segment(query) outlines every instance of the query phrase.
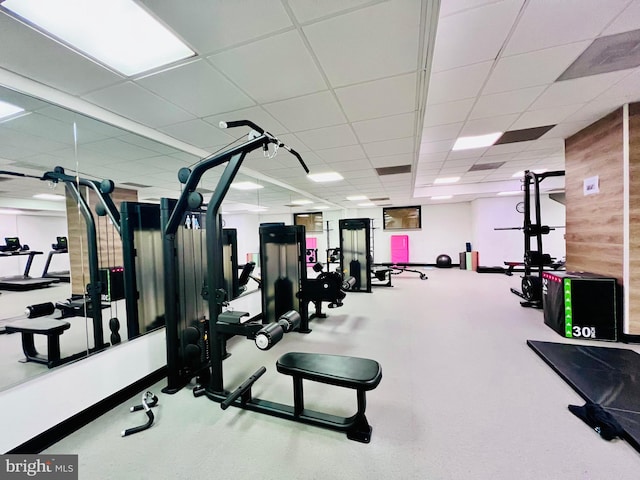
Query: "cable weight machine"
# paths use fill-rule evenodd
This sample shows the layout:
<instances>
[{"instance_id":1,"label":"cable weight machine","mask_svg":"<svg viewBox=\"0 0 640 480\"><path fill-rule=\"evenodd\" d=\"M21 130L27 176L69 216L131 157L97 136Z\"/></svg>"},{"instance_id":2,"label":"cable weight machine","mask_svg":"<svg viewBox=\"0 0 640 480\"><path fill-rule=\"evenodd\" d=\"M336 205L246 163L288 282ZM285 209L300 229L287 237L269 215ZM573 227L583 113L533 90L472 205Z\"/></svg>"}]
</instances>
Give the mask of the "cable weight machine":
<instances>
[{"instance_id":1,"label":"cable weight machine","mask_svg":"<svg viewBox=\"0 0 640 480\"><path fill-rule=\"evenodd\" d=\"M168 385L163 391L170 394L184 386L197 374L200 384L192 390L195 397L204 396L220 404L222 409L232 406L289 420L345 432L350 439L368 443L372 433L365 415L365 392L376 388L382 377L380 365L373 360L343 356L293 352L283 355L276 363L277 371L293 378L293 406L251 397L251 386L266 372L265 367L261 367L232 392L225 389L223 373L223 361L228 355L226 351L227 340L237 335L254 340L259 348L265 350L273 345L288 331L300 329L301 315L294 311L283 312L276 321L265 325L252 319L242 322L245 312L223 311L228 294L225 290L223 270L222 220L219 213L222 202L246 155L260 147L269 158L269 147L284 148L297 157L305 171L310 172L299 154L250 121L220 122L221 128L247 126L253 129L245 143L204 159L191 170L182 168L178 176L184 187L179 199L173 206L164 201L163 220L163 261L165 272L168 378ZM183 259L179 252L180 245L178 230L188 210L200 208L203 203L202 196L194 190L207 170L226 165L207 205L205 222L207 227L206 244L203 258ZM357 412L349 417L340 417L304 408L303 379L357 390ZM177 286L179 263L186 260L204 265L204 281L199 295L207 306L198 310L196 318L183 318L179 305L187 300ZM207 362L202 362L197 370L187 368L188 354L182 340L192 320L207 321L206 338Z\"/></svg>"}]
</instances>

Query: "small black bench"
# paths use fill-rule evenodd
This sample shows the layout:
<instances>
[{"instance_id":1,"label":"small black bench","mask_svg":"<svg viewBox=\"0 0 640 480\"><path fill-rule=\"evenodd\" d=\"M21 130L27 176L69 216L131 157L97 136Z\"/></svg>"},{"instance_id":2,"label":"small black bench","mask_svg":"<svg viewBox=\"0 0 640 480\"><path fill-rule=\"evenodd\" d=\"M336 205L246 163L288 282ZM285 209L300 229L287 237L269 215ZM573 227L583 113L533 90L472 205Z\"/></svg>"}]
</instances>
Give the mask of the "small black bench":
<instances>
[{"instance_id":1,"label":"small black bench","mask_svg":"<svg viewBox=\"0 0 640 480\"><path fill-rule=\"evenodd\" d=\"M344 425L348 438L366 443L370 441L372 429L365 416L366 402L365 392L375 389L380 382L382 377L381 367L377 361L362 358L325 354L291 352L280 357L276 364L278 372L293 376L294 400L294 416L300 416L304 415L304 401L302 380L308 380L357 390L357 413L351 417L345 419Z\"/></svg>"},{"instance_id":2,"label":"small black bench","mask_svg":"<svg viewBox=\"0 0 640 480\"><path fill-rule=\"evenodd\" d=\"M54 319L53 318L29 318L18 320L5 326L7 333L22 333L22 346L27 362L29 361L44 364L52 368L62 363L60 349L60 337L70 326L69 322ZM35 334L47 335L47 355L40 354L35 347L34 338Z\"/></svg>"}]
</instances>

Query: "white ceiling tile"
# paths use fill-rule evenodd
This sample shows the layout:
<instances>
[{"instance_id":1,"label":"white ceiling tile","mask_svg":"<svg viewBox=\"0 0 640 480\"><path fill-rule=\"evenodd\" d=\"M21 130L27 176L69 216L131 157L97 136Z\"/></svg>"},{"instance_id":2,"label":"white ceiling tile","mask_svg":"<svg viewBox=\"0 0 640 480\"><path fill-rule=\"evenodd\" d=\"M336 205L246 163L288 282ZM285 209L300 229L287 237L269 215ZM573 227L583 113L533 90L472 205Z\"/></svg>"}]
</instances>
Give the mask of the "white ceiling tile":
<instances>
[{"instance_id":1,"label":"white ceiling tile","mask_svg":"<svg viewBox=\"0 0 640 480\"><path fill-rule=\"evenodd\" d=\"M628 72L622 71L614 72L557 82L549 86L545 92L530 106L531 110L583 103L590 101L607 89L612 84L622 79Z\"/></svg>"},{"instance_id":2,"label":"white ceiling tile","mask_svg":"<svg viewBox=\"0 0 640 480\"><path fill-rule=\"evenodd\" d=\"M176 2L172 0L141 0L145 7L176 32L200 54L206 54L233 45L255 39L292 26L291 22L281 2L277 0L212 1Z\"/></svg>"},{"instance_id":3,"label":"white ceiling tile","mask_svg":"<svg viewBox=\"0 0 640 480\"><path fill-rule=\"evenodd\" d=\"M485 81L493 64L493 61L489 61L443 71L432 74L429 82L427 104L435 104L475 97L479 92Z\"/></svg>"},{"instance_id":4,"label":"white ceiling tile","mask_svg":"<svg viewBox=\"0 0 640 480\"><path fill-rule=\"evenodd\" d=\"M371 157L371 165L375 168L394 166L408 165L412 165L413 160L413 156L410 154L403 154L399 155L395 155L378 157Z\"/></svg>"},{"instance_id":5,"label":"white ceiling tile","mask_svg":"<svg viewBox=\"0 0 640 480\"><path fill-rule=\"evenodd\" d=\"M137 85L132 82L117 85L93 92L82 97L87 100L130 119L156 128L161 126L193 119L193 115L183 110Z\"/></svg>"},{"instance_id":6,"label":"white ceiling tile","mask_svg":"<svg viewBox=\"0 0 640 480\"><path fill-rule=\"evenodd\" d=\"M346 120L333 96L328 92L321 92L305 96L273 103L264 105L264 108L288 129L293 132L301 131L346 123Z\"/></svg>"},{"instance_id":7,"label":"white ceiling tile","mask_svg":"<svg viewBox=\"0 0 640 480\"><path fill-rule=\"evenodd\" d=\"M352 123L352 126L355 131L358 138L363 143L375 141L387 140L412 136L415 132L415 113L403 114Z\"/></svg>"},{"instance_id":8,"label":"white ceiling tile","mask_svg":"<svg viewBox=\"0 0 640 480\"><path fill-rule=\"evenodd\" d=\"M265 111L262 107L257 106L216 115L206 117L202 119L216 127L218 127L220 121L249 120L265 130L275 135L279 135L287 132L286 128L272 116ZM235 136L235 132L239 129L230 129L229 134Z\"/></svg>"},{"instance_id":9,"label":"white ceiling tile","mask_svg":"<svg viewBox=\"0 0 640 480\"><path fill-rule=\"evenodd\" d=\"M469 167L479 162L481 158L480 156L475 156L477 157L455 160L447 159L444 166L449 167Z\"/></svg>"},{"instance_id":10,"label":"white ceiling tile","mask_svg":"<svg viewBox=\"0 0 640 480\"><path fill-rule=\"evenodd\" d=\"M407 153L414 153L414 137L409 138L399 139L363 144L363 147L369 158L384 156L397 155Z\"/></svg>"},{"instance_id":11,"label":"white ceiling tile","mask_svg":"<svg viewBox=\"0 0 640 480\"><path fill-rule=\"evenodd\" d=\"M475 99L468 99L464 100L434 105L428 105L425 111L424 123L423 126L427 127L464 121L467 117L474 103Z\"/></svg>"},{"instance_id":12,"label":"white ceiling tile","mask_svg":"<svg viewBox=\"0 0 640 480\"><path fill-rule=\"evenodd\" d=\"M479 7L487 4L495 2L495 0L442 0L440 6L440 18L466 10Z\"/></svg>"},{"instance_id":13,"label":"white ceiling tile","mask_svg":"<svg viewBox=\"0 0 640 480\"><path fill-rule=\"evenodd\" d=\"M582 121L594 122L604 117L613 111L622 107L622 105L612 98L605 98L596 100L585 105L563 121L566 123Z\"/></svg>"},{"instance_id":14,"label":"white ceiling tile","mask_svg":"<svg viewBox=\"0 0 640 480\"><path fill-rule=\"evenodd\" d=\"M391 76L416 70L419 39L420 13L421 2L417 0L391 0L303 27L304 32L332 86L336 87Z\"/></svg>"},{"instance_id":15,"label":"white ceiling tile","mask_svg":"<svg viewBox=\"0 0 640 480\"><path fill-rule=\"evenodd\" d=\"M518 143L507 144L490 147L488 151L483 155L484 161L489 162L498 161L513 162L517 154L527 149L526 143L532 143L530 142L516 142Z\"/></svg>"},{"instance_id":16,"label":"white ceiling tile","mask_svg":"<svg viewBox=\"0 0 640 480\"><path fill-rule=\"evenodd\" d=\"M117 138L102 140L81 145L78 150L81 163L84 158L83 154L88 150L112 157L114 162L125 160L133 160L157 156L157 152L130 143L124 142Z\"/></svg>"},{"instance_id":17,"label":"white ceiling tile","mask_svg":"<svg viewBox=\"0 0 640 480\"><path fill-rule=\"evenodd\" d=\"M575 104L542 109L525 111L510 128L515 130L520 129L530 128L548 125L554 125L563 121L568 117L580 109L585 104Z\"/></svg>"},{"instance_id":18,"label":"white ceiling tile","mask_svg":"<svg viewBox=\"0 0 640 480\"><path fill-rule=\"evenodd\" d=\"M299 22L303 23L327 16L333 16L345 10L350 10L358 7L364 4L370 3L370 0L350 0L346 2L343 0L323 0L320 2L316 0L289 0L288 3Z\"/></svg>"},{"instance_id":19,"label":"white ceiling tile","mask_svg":"<svg viewBox=\"0 0 640 480\"><path fill-rule=\"evenodd\" d=\"M202 59L137 80L138 84L167 99L171 99L171 102L199 117L245 108L256 104L251 99Z\"/></svg>"},{"instance_id":20,"label":"white ceiling tile","mask_svg":"<svg viewBox=\"0 0 640 480\"><path fill-rule=\"evenodd\" d=\"M512 114L510 115L504 115L480 119L471 120L466 123L460 133L461 136L467 136L482 135L497 132L504 132L511 129L511 126L519 116L518 114Z\"/></svg>"},{"instance_id":21,"label":"white ceiling tile","mask_svg":"<svg viewBox=\"0 0 640 480\"><path fill-rule=\"evenodd\" d=\"M633 30L638 29L640 25L640 1L635 0L630 3L626 9L622 11L614 21L610 24L607 27L601 34L603 36L611 35Z\"/></svg>"},{"instance_id":22,"label":"white ceiling tile","mask_svg":"<svg viewBox=\"0 0 640 480\"><path fill-rule=\"evenodd\" d=\"M341 172L351 172L357 170L368 170L372 168L372 164L369 160L365 159L358 159L360 160L355 160L339 162L335 162L331 163L331 167ZM349 179L347 175L346 177L347 181Z\"/></svg>"},{"instance_id":23,"label":"white ceiling tile","mask_svg":"<svg viewBox=\"0 0 640 480\"><path fill-rule=\"evenodd\" d=\"M498 54L517 16L522 4L522 0L507 0L485 5L442 18L438 24L432 70L438 72L475 63L493 60Z\"/></svg>"},{"instance_id":24,"label":"white ceiling tile","mask_svg":"<svg viewBox=\"0 0 640 480\"><path fill-rule=\"evenodd\" d=\"M441 148L437 151L431 152L427 152L423 153L421 150L419 157L420 163L424 162L428 163L433 162L440 162L446 159L451 147L447 147Z\"/></svg>"},{"instance_id":25,"label":"white ceiling tile","mask_svg":"<svg viewBox=\"0 0 640 480\"><path fill-rule=\"evenodd\" d=\"M530 0L519 22L504 51L504 55L510 55L583 40L595 38L628 4L628 0L578 0L566 1Z\"/></svg>"},{"instance_id":26,"label":"white ceiling tile","mask_svg":"<svg viewBox=\"0 0 640 480\"><path fill-rule=\"evenodd\" d=\"M346 147L330 148L319 150L315 150L319 157L328 162L340 162L352 160L356 160L367 157L360 145L351 145Z\"/></svg>"},{"instance_id":27,"label":"white ceiling tile","mask_svg":"<svg viewBox=\"0 0 640 480\"><path fill-rule=\"evenodd\" d=\"M476 119L516 113L526 110L533 102L547 87L539 86L512 91L488 95L483 95L479 97L470 115L469 119Z\"/></svg>"},{"instance_id":28,"label":"white ceiling tile","mask_svg":"<svg viewBox=\"0 0 640 480\"><path fill-rule=\"evenodd\" d=\"M590 41L583 41L527 53L500 58L490 76L488 81L483 90L482 94L488 94L553 83L568 67L589 45Z\"/></svg>"},{"instance_id":29,"label":"white ceiling tile","mask_svg":"<svg viewBox=\"0 0 640 480\"><path fill-rule=\"evenodd\" d=\"M303 43L297 29L259 41L225 51L207 58L221 71L259 103L266 103L307 94L328 89L309 52ZM273 52L277 52L278 60L274 59Z\"/></svg>"},{"instance_id":30,"label":"white ceiling tile","mask_svg":"<svg viewBox=\"0 0 640 480\"><path fill-rule=\"evenodd\" d=\"M231 130L225 130L215 127L209 123L198 119L171 125L159 128L160 130L175 138L190 144L203 148L210 147L216 145L224 145L234 141L236 137L226 134Z\"/></svg>"},{"instance_id":31,"label":"white ceiling tile","mask_svg":"<svg viewBox=\"0 0 640 480\"><path fill-rule=\"evenodd\" d=\"M446 140L434 142L427 142L421 143L420 148L420 158L425 158L429 155L434 154L438 154L442 152L449 152L455 142L455 139Z\"/></svg>"},{"instance_id":32,"label":"white ceiling tile","mask_svg":"<svg viewBox=\"0 0 640 480\"><path fill-rule=\"evenodd\" d=\"M347 87L335 89L335 92L348 118L352 122L415 111L416 83L416 75L412 74L404 75Z\"/></svg>"},{"instance_id":33,"label":"white ceiling tile","mask_svg":"<svg viewBox=\"0 0 640 480\"><path fill-rule=\"evenodd\" d=\"M481 157L485 153L488 151L488 147L486 148L479 148L463 150L456 151L452 151L448 154L447 159L447 165L451 161L463 160L464 159L477 159Z\"/></svg>"},{"instance_id":34,"label":"white ceiling tile","mask_svg":"<svg viewBox=\"0 0 640 480\"><path fill-rule=\"evenodd\" d=\"M340 147L354 145L358 143L357 139L349 125L344 124L312 130L298 132L296 135L303 143L313 150L318 149Z\"/></svg>"},{"instance_id":35,"label":"white ceiling tile","mask_svg":"<svg viewBox=\"0 0 640 480\"><path fill-rule=\"evenodd\" d=\"M4 68L58 89L77 95L122 81L122 77L91 61L6 15L0 12L0 31L2 35L2 47L0 51L0 65Z\"/></svg>"},{"instance_id":36,"label":"white ceiling tile","mask_svg":"<svg viewBox=\"0 0 640 480\"><path fill-rule=\"evenodd\" d=\"M637 101L640 100L640 68L637 68L628 75L615 84L606 89L596 100L599 100L605 98L614 98L618 100L620 104Z\"/></svg>"},{"instance_id":37,"label":"white ceiling tile","mask_svg":"<svg viewBox=\"0 0 640 480\"><path fill-rule=\"evenodd\" d=\"M463 124L464 123L460 122L459 123L440 125L432 127L423 128L421 140L422 143L432 142L444 140L448 140L457 138Z\"/></svg>"}]
</instances>

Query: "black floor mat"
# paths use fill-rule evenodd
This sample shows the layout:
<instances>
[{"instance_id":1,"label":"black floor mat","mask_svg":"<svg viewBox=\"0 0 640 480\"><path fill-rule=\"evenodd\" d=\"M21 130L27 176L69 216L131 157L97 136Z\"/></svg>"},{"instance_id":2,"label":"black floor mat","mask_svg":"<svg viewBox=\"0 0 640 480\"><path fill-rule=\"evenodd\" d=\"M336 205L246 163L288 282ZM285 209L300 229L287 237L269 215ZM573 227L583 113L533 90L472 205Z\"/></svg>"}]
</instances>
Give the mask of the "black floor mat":
<instances>
[{"instance_id":1,"label":"black floor mat","mask_svg":"<svg viewBox=\"0 0 640 480\"><path fill-rule=\"evenodd\" d=\"M599 404L615 417L625 430L625 438L636 450L640 451L640 355L631 350L618 348L589 346L528 340L527 344L585 400Z\"/></svg>"}]
</instances>

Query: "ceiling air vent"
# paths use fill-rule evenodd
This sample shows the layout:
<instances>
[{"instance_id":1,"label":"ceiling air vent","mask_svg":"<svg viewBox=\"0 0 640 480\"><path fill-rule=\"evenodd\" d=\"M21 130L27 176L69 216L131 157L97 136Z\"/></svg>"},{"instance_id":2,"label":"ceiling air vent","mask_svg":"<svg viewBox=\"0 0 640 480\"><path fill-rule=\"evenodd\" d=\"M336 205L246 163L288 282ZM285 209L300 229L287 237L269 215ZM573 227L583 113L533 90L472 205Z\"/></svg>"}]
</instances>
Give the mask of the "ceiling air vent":
<instances>
[{"instance_id":1,"label":"ceiling air vent","mask_svg":"<svg viewBox=\"0 0 640 480\"><path fill-rule=\"evenodd\" d=\"M598 74L634 68L640 65L640 30L635 30L602 37L595 39L574 62L560 75L556 81L560 81L584 77Z\"/></svg>"},{"instance_id":2,"label":"ceiling air vent","mask_svg":"<svg viewBox=\"0 0 640 480\"><path fill-rule=\"evenodd\" d=\"M384 167L376 168L376 171L379 176L398 174L407 173L411 173L411 165L403 165L399 166Z\"/></svg>"},{"instance_id":3,"label":"ceiling air vent","mask_svg":"<svg viewBox=\"0 0 640 480\"><path fill-rule=\"evenodd\" d=\"M474 165L469 168L468 172L476 171L493 170L497 169L506 163L503 161L504 162L483 163Z\"/></svg>"},{"instance_id":4,"label":"ceiling air vent","mask_svg":"<svg viewBox=\"0 0 640 480\"><path fill-rule=\"evenodd\" d=\"M388 197L380 197L378 198L370 198L369 200L373 202L380 201L387 201L391 199Z\"/></svg>"},{"instance_id":5,"label":"ceiling air vent","mask_svg":"<svg viewBox=\"0 0 640 480\"><path fill-rule=\"evenodd\" d=\"M506 144L513 143L536 140L553 128L556 125L546 125L548 126L535 127L524 129L507 131L493 144L495 145Z\"/></svg>"}]
</instances>

